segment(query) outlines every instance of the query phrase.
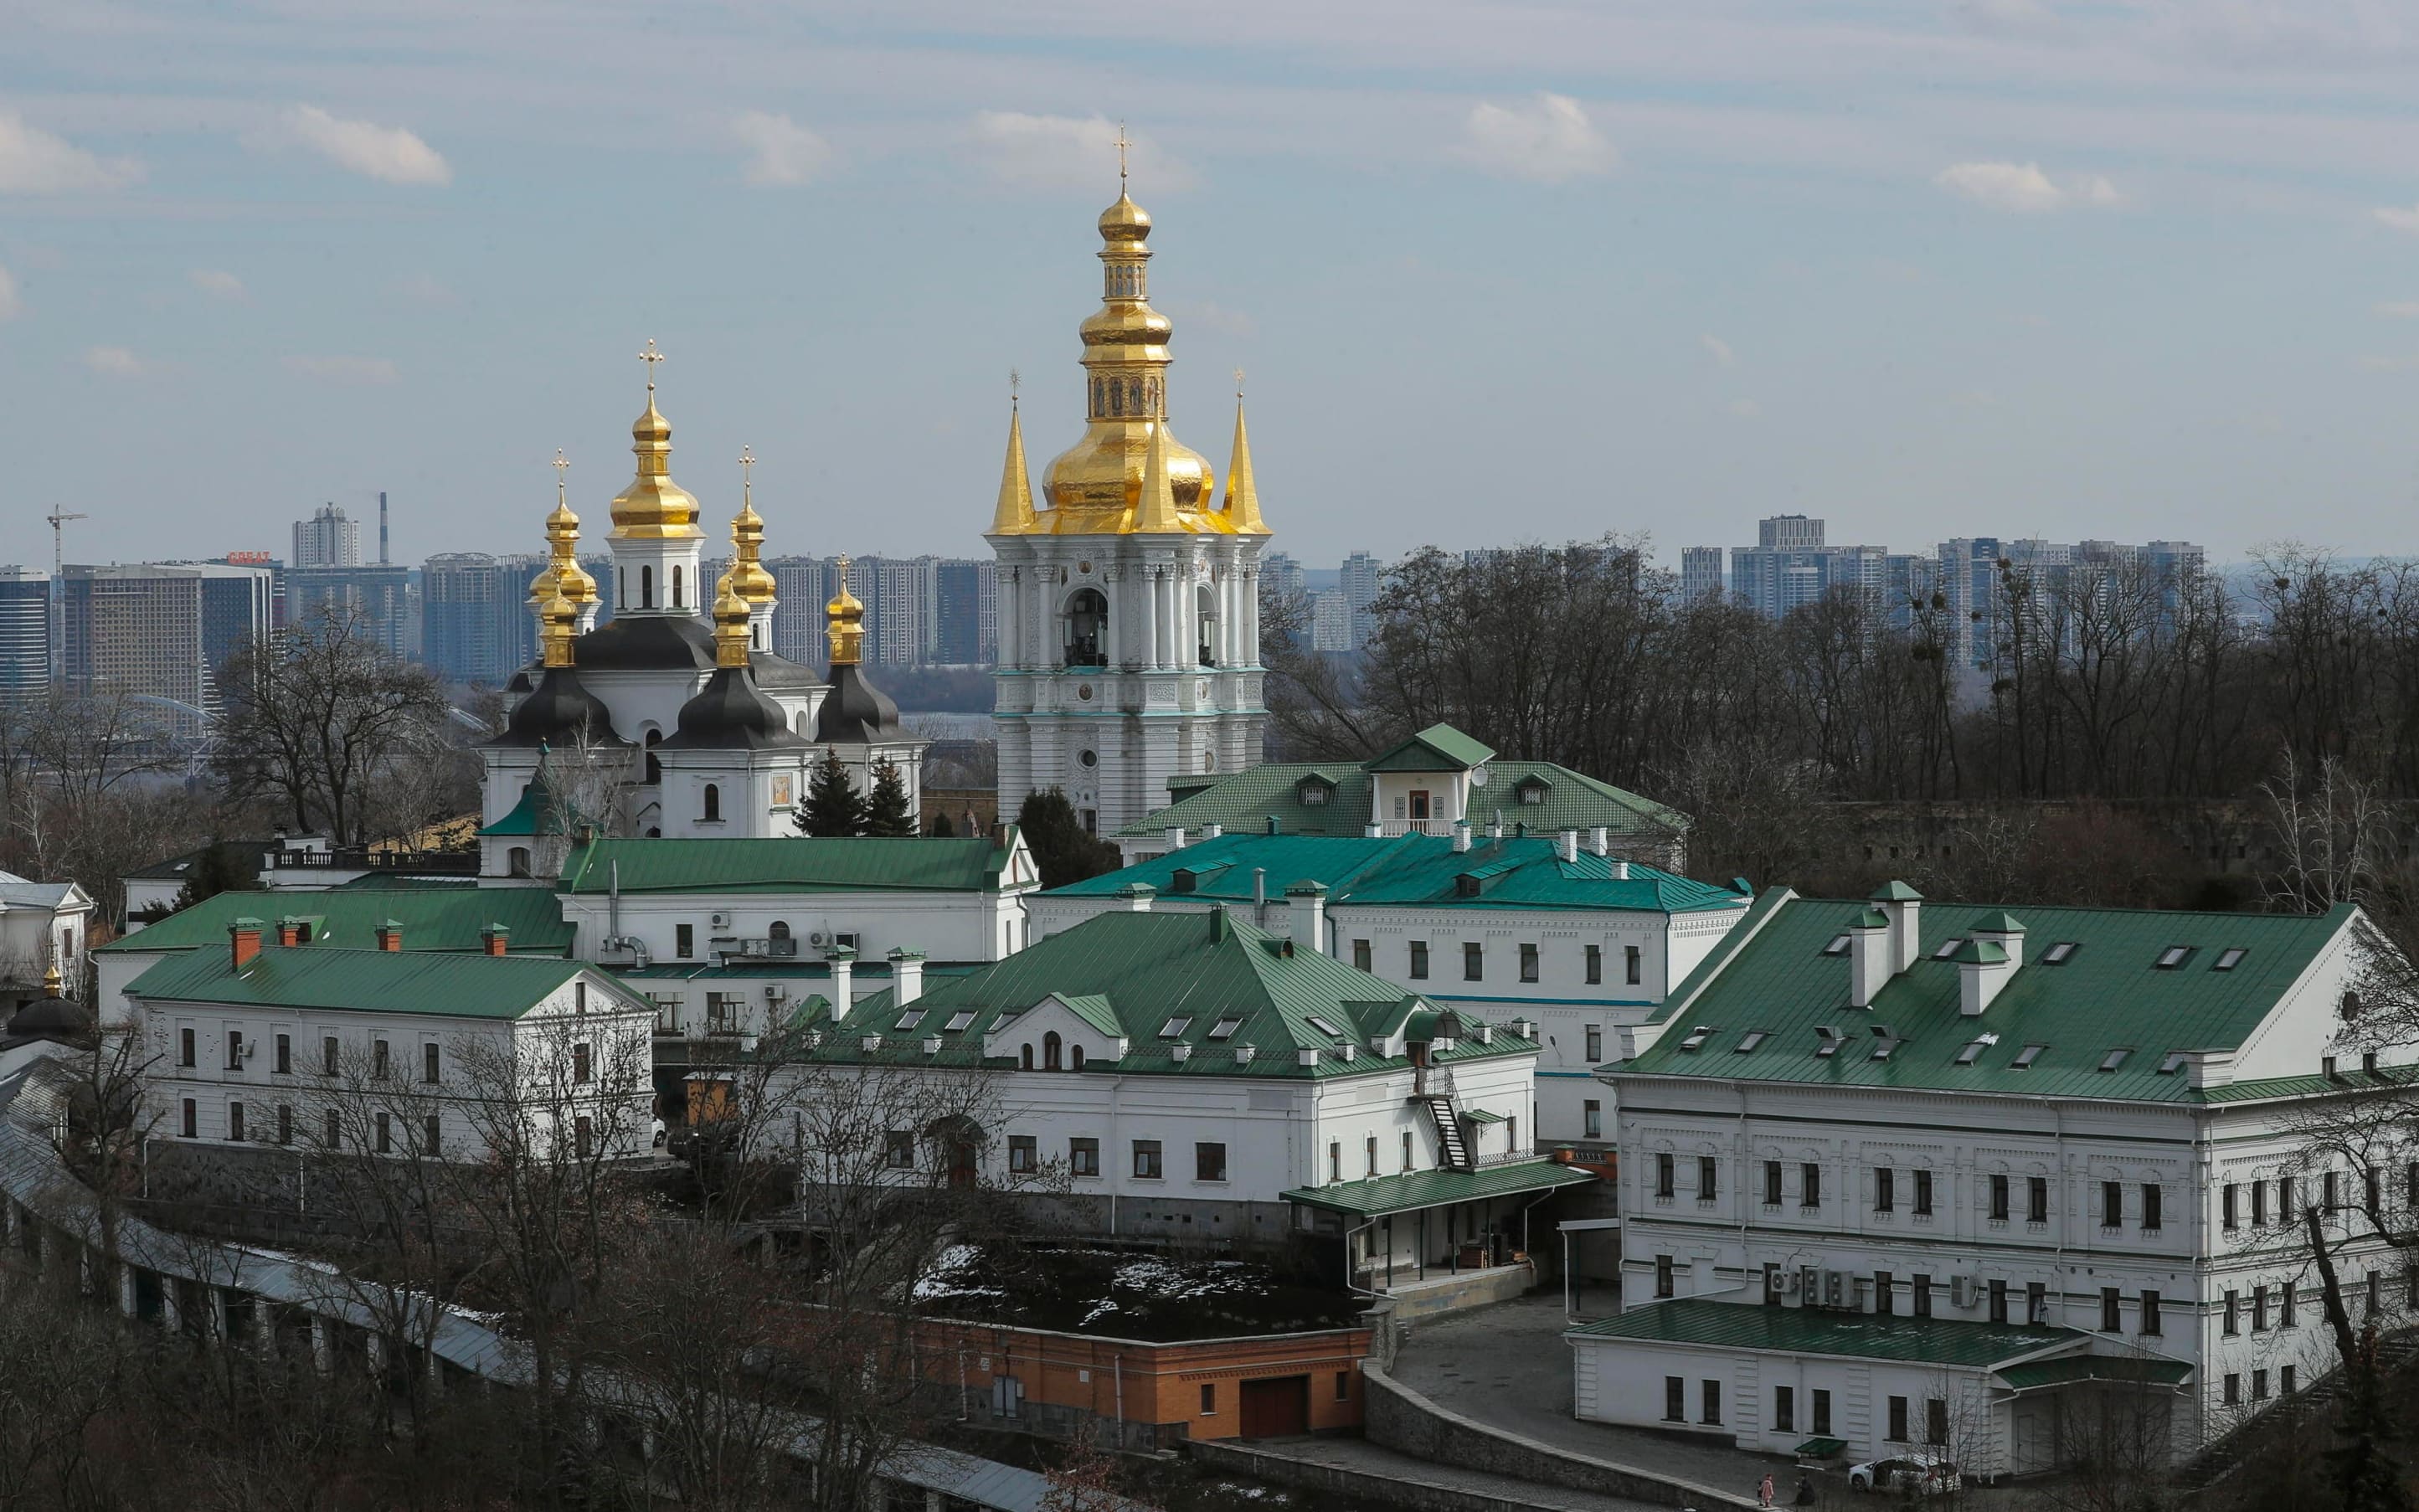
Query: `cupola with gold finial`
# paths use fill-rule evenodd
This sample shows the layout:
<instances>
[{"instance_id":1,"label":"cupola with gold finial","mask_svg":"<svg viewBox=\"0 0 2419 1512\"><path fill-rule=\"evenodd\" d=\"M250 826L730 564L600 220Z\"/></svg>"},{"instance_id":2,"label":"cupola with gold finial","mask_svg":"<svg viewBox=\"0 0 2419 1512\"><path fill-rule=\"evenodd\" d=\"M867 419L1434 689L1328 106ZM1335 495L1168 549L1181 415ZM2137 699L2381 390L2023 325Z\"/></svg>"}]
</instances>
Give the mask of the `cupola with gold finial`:
<instances>
[{"instance_id":1,"label":"cupola with gold finial","mask_svg":"<svg viewBox=\"0 0 2419 1512\"><path fill-rule=\"evenodd\" d=\"M848 587L849 562L845 555L838 560L839 590L826 606L827 634L830 651L829 689L817 713L815 738L818 744L855 748L899 743L913 738L900 726L897 703L867 679L862 664L864 607Z\"/></svg>"},{"instance_id":2,"label":"cupola with gold finial","mask_svg":"<svg viewBox=\"0 0 2419 1512\"><path fill-rule=\"evenodd\" d=\"M577 632L583 633L593 626L600 605L595 581L577 559L579 519L568 507L564 475L569 465L560 448L552 465L558 472L558 502L544 525L549 547L549 562L532 581L528 599L542 639L546 631L546 604L559 591L575 608Z\"/></svg>"},{"instance_id":3,"label":"cupola with gold finial","mask_svg":"<svg viewBox=\"0 0 2419 1512\"><path fill-rule=\"evenodd\" d=\"M793 749L806 746L806 738L792 729L783 709L756 685L751 670L748 603L736 593L732 574L726 573L717 583L712 609L716 656L716 669L700 690L679 710L677 733L655 747L659 752Z\"/></svg>"},{"instance_id":4,"label":"cupola with gold finial","mask_svg":"<svg viewBox=\"0 0 2419 1512\"><path fill-rule=\"evenodd\" d=\"M674 483L670 474L670 424L656 407L655 367L665 358L651 339L639 359L648 364L647 408L633 426L633 451L638 462L633 482L612 500L610 543L616 561L616 617L635 613L699 613L704 587L699 576L703 533L698 524L700 507L696 498Z\"/></svg>"},{"instance_id":5,"label":"cupola with gold finial","mask_svg":"<svg viewBox=\"0 0 2419 1512\"><path fill-rule=\"evenodd\" d=\"M732 522L732 563L726 577L732 591L749 607L749 648L760 652L770 648L772 620L778 603L777 579L761 563L765 523L752 506L752 448L744 447L739 461L743 471L743 504Z\"/></svg>"},{"instance_id":6,"label":"cupola with gold finial","mask_svg":"<svg viewBox=\"0 0 2419 1512\"><path fill-rule=\"evenodd\" d=\"M834 667L857 665L861 660L863 605L852 593L849 586L850 559L843 554L837 561L838 591L826 606L827 636L831 662Z\"/></svg>"},{"instance_id":7,"label":"cupola with gold finial","mask_svg":"<svg viewBox=\"0 0 2419 1512\"><path fill-rule=\"evenodd\" d=\"M625 745L613 731L609 709L583 685L574 665L574 641L578 621L578 608L557 586L540 606L540 658L543 671L534 688L511 710L504 733L488 744L507 748L536 748L584 743L594 746Z\"/></svg>"}]
</instances>

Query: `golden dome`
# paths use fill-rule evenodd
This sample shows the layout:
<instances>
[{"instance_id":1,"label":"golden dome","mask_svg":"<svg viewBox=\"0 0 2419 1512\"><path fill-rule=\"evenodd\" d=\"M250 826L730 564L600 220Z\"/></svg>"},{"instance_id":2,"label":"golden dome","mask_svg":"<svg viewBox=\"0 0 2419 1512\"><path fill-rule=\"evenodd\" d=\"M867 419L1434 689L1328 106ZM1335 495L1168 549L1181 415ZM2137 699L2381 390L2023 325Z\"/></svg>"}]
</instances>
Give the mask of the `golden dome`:
<instances>
[{"instance_id":1,"label":"golden dome","mask_svg":"<svg viewBox=\"0 0 2419 1512\"><path fill-rule=\"evenodd\" d=\"M577 606L559 591L555 591L544 601L539 610L543 623L541 633L541 665L549 668L566 668L573 665L573 650L578 612Z\"/></svg>"},{"instance_id":2,"label":"golden dome","mask_svg":"<svg viewBox=\"0 0 2419 1512\"><path fill-rule=\"evenodd\" d=\"M848 587L849 559L843 555L838 560L839 592L825 606L830 658L833 665L851 665L859 661L861 654L863 606Z\"/></svg>"},{"instance_id":3,"label":"golden dome","mask_svg":"<svg viewBox=\"0 0 2419 1512\"><path fill-rule=\"evenodd\" d=\"M1122 190L1118 200L1101 214L1098 223L1098 229L1105 241L1138 243L1148 239L1152 224L1150 216Z\"/></svg>"},{"instance_id":4,"label":"golden dome","mask_svg":"<svg viewBox=\"0 0 2419 1512\"><path fill-rule=\"evenodd\" d=\"M731 522L733 558L727 579L735 594L753 609L769 607L777 601L777 579L761 563L761 552L765 522L752 507L752 487L743 485L743 507Z\"/></svg>"},{"instance_id":5,"label":"golden dome","mask_svg":"<svg viewBox=\"0 0 2419 1512\"><path fill-rule=\"evenodd\" d=\"M750 609L747 602L735 592L732 575L726 572L718 580L712 612L715 627L718 667L749 667L750 635Z\"/></svg>"},{"instance_id":6,"label":"golden dome","mask_svg":"<svg viewBox=\"0 0 2419 1512\"><path fill-rule=\"evenodd\" d=\"M610 509L613 539L702 539L696 498L673 483L669 474L670 424L655 406L652 382L646 409L633 426L633 451L639 462L633 483L613 500Z\"/></svg>"}]
</instances>

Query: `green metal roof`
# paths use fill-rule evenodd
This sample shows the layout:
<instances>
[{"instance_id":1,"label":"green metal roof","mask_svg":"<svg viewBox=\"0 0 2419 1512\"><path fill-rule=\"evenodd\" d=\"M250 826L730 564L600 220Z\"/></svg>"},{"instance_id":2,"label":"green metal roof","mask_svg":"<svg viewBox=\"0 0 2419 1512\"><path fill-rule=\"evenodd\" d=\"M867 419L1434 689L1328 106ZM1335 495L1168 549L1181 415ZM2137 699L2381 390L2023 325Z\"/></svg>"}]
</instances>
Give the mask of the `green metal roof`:
<instances>
[{"instance_id":1,"label":"green metal roof","mask_svg":"<svg viewBox=\"0 0 2419 1512\"><path fill-rule=\"evenodd\" d=\"M1960 1013L1959 964L1932 955L1946 940L1964 940L1982 909L1928 903L1918 911L1919 958L1882 988L1868 1010L1848 1007L1851 957L1823 951L1867 906L1862 900L1808 900L1778 888L1766 893L1675 991L1651 1022L1672 1026L1635 1059L1602 1072L1608 1079L1654 1075L2173 1103L2206 1101L2226 1089L2193 1092L2183 1072L2159 1071L2172 1051L2234 1051L2245 1042L2310 963L2350 922L2349 905L2319 916L2029 907L2023 959L1980 1016ZM1833 1029L1845 1042L1834 1056L1821 1057L1817 1026ZM2179 968L2157 966L2162 951L2179 945L2196 948ZM1984 1033L1998 1037L1964 1066L1958 1056ZM1715 1030L1694 1053L1680 1047L1698 1025ZM2246 950L2231 970L2213 969L2228 947ZM2031 1044L2046 1046L2025 1071L2011 1063ZM1749 1054L1733 1048L1752 1030L1767 1035ZM1889 1033L1887 1058L1873 1059L1878 1027ZM2058 943L2075 947L2060 964L2045 959ZM2130 1051L2113 1071L2101 1068L2117 1049Z\"/></svg>"},{"instance_id":2,"label":"green metal roof","mask_svg":"<svg viewBox=\"0 0 2419 1512\"><path fill-rule=\"evenodd\" d=\"M1364 1219L1461 1202L1550 1190L1601 1180L1589 1170L1542 1160L1485 1166L1470 1171L1434 1169L1288 1190L1280 1195L1284 1200Z\"/></svg>"},{"instance_id":3,"label":"green metal roof","mask_svg":"<svg viewBox=\"0 0 2419 1512\"><path fill-rule=\"evenodd\" d=\"M573 946L575 929L563 919L558 900L544 887L446 887L219 893L98 949L108 953L137 954L227 947L227 927L237 918L253 913L301 913L316 918L310 948L370 949L377 925L390 918L401 921L405 952L483 952L483 931L493 922L508 927L512 954L565 956Z\"/></svg>"},{"instance_id":4,"label":"green metal roof","mask_svg":"<svg viewBox=\"0 0 2419 1512\"><path fill-rule=\"evenodd\" d=\"M1053 890L1048 896L1115 897L1137 883L1152 887L1162 899L1195 898L1234 903L1253 900L1256 873L1265 873L1268 900L1280 908L1286 887L1302 878L1325 885L1330 905L1425 905L1464 908L1554 908L1626 910L1669 914L1745 908L1748 895L1633 861L1617 879L1612 859L1583 851L1571 862L1559 861L1551 837L1477 839L1468 853L1456 853L1449 837L1412 835L1385 839L1239 832L1203 840L1125 869ZM1462 876L1479 879L1476 896L1461 896Z\"/></svg>"},{"instance_id":5,"label":"green metal roof","mask_svg":"<svg viewBox=\"0 0 2419 1512\"><path fill-rule=\"evenodd\" d=\"M565 862L560 890L578 894L604 894L617 884L623 893L695 891L791 893L887 891L996 891L1012 845L985 838L796 838L758 840L607 839L578 849Z\"/></svg>"},{"instance_id":6,"label":"green metal roof","mask_svg":"<svg viewBox=\"0 0 2419 1512\"><path fill-rule=\"evenodd\" d=\"M1360 836L1371 814L1370 769L1354 763L1267 763L1221 779L1115 832L1123 837L1155 836L1173 825L1197 832L1213 822L1232 830L1264 830L1271 817L1287 835ZM1489 782L1470 794L1471 818L1479 830L1500 816L1507 832L1521 825L1532 834L1604 826L1616 837L1661 843L1687 832L1692 821L1679 811L1564 767L1542 762L1488 760ZM1313 777L1333 787L1325 803L1303 803L1301 787ZM1547 780L1539 803L1523 803L1518 791L1532 777Z\"/></svg>"},{"instance_id":7,"label":"green metal roof","mask_svg":"<svg viewBox=\"0 0 2419 1512\"><path fill-rule=\"evenodd\" d=\"M2161 1357L2072 1355L2004 1367L1997 1374L2008 1387L2022 1389L2063 1384L2084 1381L2112 1381L2179 1385L2190 1378L2194 1369L2187 1362Z\"/></svg>"},{"instance_id":8,"label":"green metal roof","mask_svg":"<svg viewBox=\"0 0 2419 1512\"><path fill-rule=\"evenodd\" d=\"M1461 771L1480 766L1496 756L1495 750L1446 723L1439 723L1424 729L1364 764L1364 771Z\"/></svg>"},{"instance_id":9,"label":"green metal roof","mask_svg":"<svg viewBox=\"0 0 2419 1512\"><path fill-rule=\"evenodd\" d=\"M2065 1327L1987 1323L1692 1299L1658 1303L1567 1331L1564 1337L1622 1339L1810 1355L1862 1358L1983 1368L2088 1340L2089 1335Z\"/></svg>"},{"instance_id":10,"label":"green metal roof","mask_svg":"<svg viewBox=\"0 0 2419 1512\"><path fill-rule=\"evenodd\" d=\"M140 975L127 991L146 999L284 1009L316 1009L497 1019L516 1019L550 993L592 966L563 958L501 957L351 949L284 948L270 943L240 970L230 969L226 956L196 950L162 960Z\"/></svg>"},{"instance_id":11,"label":"green metal roof","mask_svg":"<svg viewBox=\"0 0 2419 1512\"><path fill-rule=\"evenodd\" d=\"M1055 995L1088 1022L1129 1041L1121 1062L1095 1057L1086 1069L1170 1075L1314 1078L1369 1074L1409 1066L1407 1057L1381 1057L1369 1049L1369 1041L1403 1020L1403 1006L1433 1007L1389 983L1318 953L1291 953L1287 937L1233 921L1219 909L1209 913L1109 913L1049 936L1009 957L943 982L927 979L925 992L902 1011L886 990L855 1005L842 1025L817 1022L824 1035L812 1058L834 1061L971 1066L985 1064L982 1041L990 1030ZM1535 1042L1495 1029L1487 1045L1468 1032L1432 1059L1441 1065L1535 1052ZM921 1041L935 1035L944 1041L938 1055L925 1056ZM1304 1048L1321 1051L1312 1066L1299 1064ZM882 1036L876 1051L862 1048L865 1035ZM1333 1053L1340 1042L1353 1045L1352 1060ZM1255 1058L1240 1062L1233 1052L1250 1046ZM970 1011L972 1016L956 1031L946 1026ZM1213 1033L1229 1018L1236 1023L1226 1035ZM1334 1028L1333 1035L1310 1021L1315 1017Z\"/></svg>"}]
</instances>

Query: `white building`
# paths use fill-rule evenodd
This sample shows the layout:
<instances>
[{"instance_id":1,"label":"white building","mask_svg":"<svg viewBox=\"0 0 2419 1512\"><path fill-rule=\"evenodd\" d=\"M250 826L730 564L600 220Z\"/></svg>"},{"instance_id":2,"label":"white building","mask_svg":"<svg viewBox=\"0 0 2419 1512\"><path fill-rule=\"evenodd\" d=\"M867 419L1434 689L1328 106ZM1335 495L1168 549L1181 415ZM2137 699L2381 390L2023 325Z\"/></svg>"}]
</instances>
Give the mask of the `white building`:
<instances>
[{"instance_id":1,"label":"white building","mask_svg":"<svg viewBox=\"0 0 2419 1512\"><path fill-rule=\"evenodd\" d=\"M1852 1460L1939 1445L1969 1473L2038 1471L2087 1455L2108 1421L2146 1423L2179 1454L2331 1370L2334 1361L2300 1224L2307 1205L2364 1204L2404 1224L2419 1180L2406 1147L2358 1171L2291 1133L2298 1117L2407 1081L2399 1054L2365 1062L2338 1042L2357 1034L2360 917L2349 907L2318 918L1932 905L1895 883L1868 903L1767 894L1637 1036L1636 1058L1598 1073L1619 1095L1625 1312L1574 1331L1577 1414L1608 1422L1687 1427L1772 1453L1828 1438ZM2354 1211L2325 1223L2355 1319L2396 1329L2417 1318L2412 1274Z\"/></svg>"},{"instance_id":2,"label":"white building","mask_svg":"<svg viewBox=\"0 0 2419 1512\"><path fill-rule=\"evenodd\" d=\"M1317 953L1323 900L1314 892L1294 899L1282 930L1263 931L1225 914L1154 914L1147 895L978 971L929 983L917 974L841 1012L817 1000L805 1055L816 1064L914 1069L936 1076L994 1078L998 1109L976 1143L1003 1180L1060 1175L1071 1223L1104 1234L1275 1242L1299 1225L1330 1235L1356 1277L1407 1280L1492 1239L1497 1258L1521 1244L1518 1214L1554 1188L1595 1180L1588 1173L1532 1157L1525 1133L1536 1045L1508 1029L1463 1017Z\"/></svg>"},{"instance_id":3,"label":"white building","mask_svg":"<svg viewBox=\"0 0 2419 1512\"><path fill-rule=\"evenodd\" d=\"M70 985L83 982L95 903L75 882L39 882L0 871L0 1004L12 1009L47 994L45 972L54 967Z\"/></svg>"},{"instance_id":4,"label":"white building","mask_svg":"<svg viewBox=\"0 0 2419 1512\"><path fill-rule=\"evenodd\" d=\"M995 710L1001 813L1013 814L1031 793L1062 789L1088 828L1106 834L1159 807L1171 777L1240 771L1260 761L1265 718L1257 649L1260 555L1270 533L1260 516L1240 401L1224 501L1215 496L1210 465L1170 435L1166 378L1170 322L1147 302L1149 216L1124 194L1101 217L1103 305L1082 324L1087 398L1085 438L1048 465L1038 508L1024 456L1020 420L1014 418L990 541L997 560L998 668Z\"/></svg>"},{"instance_id":5,"label":"white building","mask_svg":"<svg viewBox=\"0 0 2419 1512\"><path fill-rule=\"evenodd\" d=\"M578 1142L581 1150L637 1157L651 1149L649 1036L654 1009L606 971L575 960L506 955L501 934L479 955L408 951L383 933L370 949L285 946L256 919L236 918L221 949L182 951L146 970L126 988L149 1038L145 1090L160 1138L244 1149L270 1147L478 1161L501 1119Z\"/></svg>"},{"instance_id":6,"label":"white building","mask_svg":"<svg viewBox=\"0 0 2419 1512\"><path fill-rule=\"evenodd\" d=\"M310 518L293 523L293 550L290 565L296 569L353 567L361 564L360 523L349 518L342 508L331 502L316 510Z\"/></svg>"},{"instance_id":7,"label":"white building","mask_svg":"<svg viewBox=\"0 0 2419 1512\"><path fill-rule=\"evenodd\" d=\"M1473 836L1465 825L1449 838L1410 833L1375 839L1223 832L1114 872L1035 896L1026 903L1037 936L1128 906L1134 887L1151 889L1160 911L1225 909L1240 921L1283 920L1288 892L1305 884L1325 887L1325 933L1318 949L1438 1004L1491 1022L1529 1021L1538 1026L1539 1059L1528 1130L1538 1144L1604 1151L1612 1146L1611 1095L1593 1075L1597 1066L1620 1057L1623 1034L1641 1025L1747 912L1749 895L1610 856L1605 828L1547 836Z\"/></svg>"}]
</instances>

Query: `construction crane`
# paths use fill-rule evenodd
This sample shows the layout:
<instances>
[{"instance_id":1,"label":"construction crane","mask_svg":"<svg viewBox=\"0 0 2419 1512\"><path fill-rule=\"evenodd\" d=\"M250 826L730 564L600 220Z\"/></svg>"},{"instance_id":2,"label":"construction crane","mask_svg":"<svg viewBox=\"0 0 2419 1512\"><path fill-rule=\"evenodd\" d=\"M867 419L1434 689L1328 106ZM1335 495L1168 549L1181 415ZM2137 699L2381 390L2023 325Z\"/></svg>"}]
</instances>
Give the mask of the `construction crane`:
<instances>
[{"instance_id":1,"label":"construction crane","mask_svg":"<svg viewBox=\"0 0 2419 1512\"><path fill-rule=\"evenodd\" d=\"M64 523L70 521L89 518L87 514L55 510L44 517L54 530L54 569L53 577L54 584L63 573L63 542Z\"/></svg>"}]
</instances>

